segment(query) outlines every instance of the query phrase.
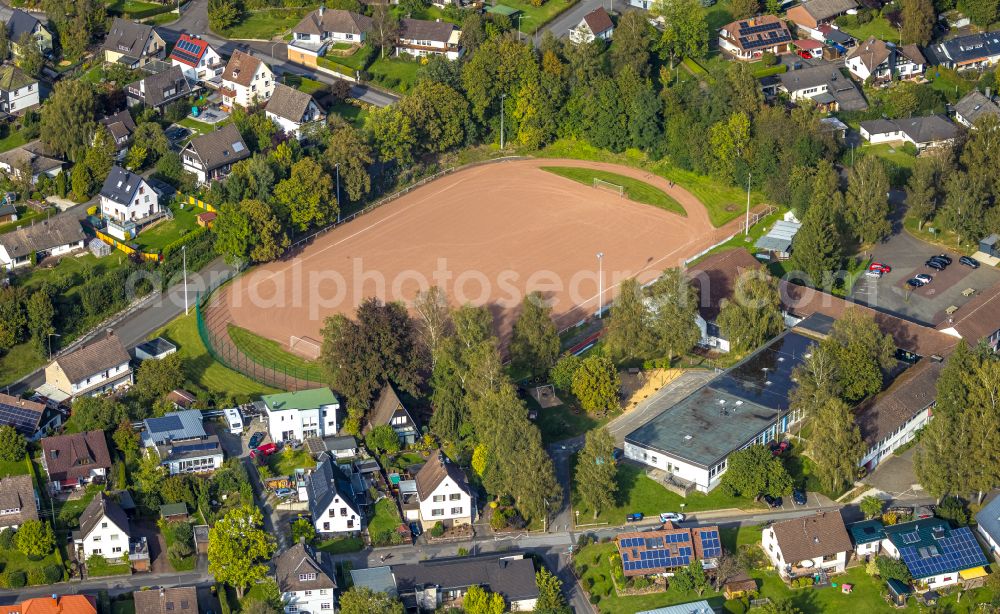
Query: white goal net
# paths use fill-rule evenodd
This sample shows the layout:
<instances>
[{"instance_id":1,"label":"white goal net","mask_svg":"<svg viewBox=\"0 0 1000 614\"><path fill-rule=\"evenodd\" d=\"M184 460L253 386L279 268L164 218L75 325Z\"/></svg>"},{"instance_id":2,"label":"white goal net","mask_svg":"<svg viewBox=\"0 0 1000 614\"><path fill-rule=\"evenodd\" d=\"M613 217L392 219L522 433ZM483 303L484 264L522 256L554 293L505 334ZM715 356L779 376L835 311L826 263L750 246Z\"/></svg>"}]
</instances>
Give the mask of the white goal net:
<instances>
[{"instance_id":1,"label":"white goal net","mask_svg":"<svg viewBox=\"0 0 1000 614\"><path fill-rule=\"evenodd\" d=\"M594 189L603 189L612 191L616 193L621 197L624 197L624 188L623 186L606 181L594 177L593 184Z\"/></svg>"},{"instance_id":2,"label":"white goal net","mask_svg":"<svg viewBox=\"0 0 1000 614\"><path fill-rule=\"evenodd\" d=\"M315 340L308 337L300 337L292 335L290 338L289 350L298 355L311 360L315 360L319 358L321 354L321 344Z\"/></svg>"}]
</instances>

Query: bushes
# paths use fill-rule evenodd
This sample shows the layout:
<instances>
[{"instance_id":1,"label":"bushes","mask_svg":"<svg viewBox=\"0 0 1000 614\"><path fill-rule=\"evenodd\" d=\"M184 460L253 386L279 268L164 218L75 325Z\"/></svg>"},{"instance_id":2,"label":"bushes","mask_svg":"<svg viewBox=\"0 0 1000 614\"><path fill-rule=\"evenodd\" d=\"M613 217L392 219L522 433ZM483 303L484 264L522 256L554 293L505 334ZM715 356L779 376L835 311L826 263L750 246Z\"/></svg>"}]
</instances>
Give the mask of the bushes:
<instances>
[{"instance_id":1,"label":"bushes","mask_svg":"<svg viewBox=\"0 0 1000 614\"><path fill-rule=\"evenodd\" d=\"M440 537L445 533L445 528L442 522L438 521L432 528L430 532L433 537Z\"/></svg>"},{"instance_id":2,"label":"bushes","mask_svg":"<svg viewBox=\"0 0 1000 614\"><path fill-rule=\"evenodd\" d=\"M14 548L15 542L15 537L16 533L14 529L10 527L5 527L0 533L0 550L10 550Z\"/></svg>"},{"instance_id":3,"label":"bushes","mask_svg":"<svg viewBox=\"0 0 1000 614\"><path fill-rule=\"evenodd\" d=\"M792 580L791 583L792 588L799 588L810 587L813 585L814 581L812 577L800 577Z\"/></svg>"},{"instance_id":4,"label":"bushes","mask_svg":"<svg viewBox=\"0 0 1000 614\"><path fill-rule=\"evenodd\" d=\"M19 589L25 587L27 584L27 577L24 571L14 570L16 571L8 571L3 573L0 582L4 586L11 589Z\"/></svg>"},{"instance_id":5,"label":"bushes","mask_svg":"<svg viewBox=\"0 0 1000 614\"><path fill-rule=\"evenodd\" d=\"M44 567L43 572L46 584L52 584L64 580L64 570L61 566L52 564L54 565L48 565Z\"/></svg>"},{"instance_id":6,"label":"bushes","mask_svg":"<svg viewBox=\"0 0 1000 614\"><path fill-rule=\"evenodd\" d=\"M48 583L44 569L38 567L34 567L28 570L26 578L28 584L34 586L46 584Z\"/></svg>"},{"instance_id":7,"label":"bushes","mask_svg":"<svg viewBox=\"0 0 1000 614\"><path fill-rule=\"evenodd\" d=\"M401 533L394 529L388 529L377 532L372 536L372 542L374 546L379 546L400 545L404 543L404 539ZM434 529L432 529L430 533L434 534Z\"/></svg>"}]
</instances>

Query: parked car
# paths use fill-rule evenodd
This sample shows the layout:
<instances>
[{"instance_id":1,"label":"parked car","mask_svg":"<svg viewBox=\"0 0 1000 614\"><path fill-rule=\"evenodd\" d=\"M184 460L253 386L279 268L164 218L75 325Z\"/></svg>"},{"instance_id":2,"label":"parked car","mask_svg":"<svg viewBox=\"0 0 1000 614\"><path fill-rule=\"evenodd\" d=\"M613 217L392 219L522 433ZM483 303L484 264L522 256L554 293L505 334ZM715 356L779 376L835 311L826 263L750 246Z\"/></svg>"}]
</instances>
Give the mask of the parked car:
<instances>
[{"instance_id":1,"label":"parked car","mask_svg":"<svg viewBox=\"0 0 1000 614\"><path fill-rule=\"evenodd\" d=\"M773 497L768 494L763 494L762 498L767 505L771 508L778 508L782 507L783 502L782 497Z\"/></svg>"},{"instance_id":2,"label":"parked car","mask_svg":"<svg viewBox=\"0 0 1000 614\"><path fill-rule=\"evenodd\" d=\"M979 261L971 257L967 256L962 256L959 260L960 264L970 267L974 269L978 269L980 265Z\"/></svg>"},{"instance_id":3,"label":"parked car","mask_svg":"<svg viewBox=\"0 0 1000 614\"><path fill-rule=\"evenodd\" d=\"M931 257L934 259L940 260L944 262L948 265L952 264L952 258L946 254L939 254Z\"/></svg>"},{"instance_id":4,"label":"parked car","mask_svg":"<svg viewBox=\"0 0 1000 614\"><path fill-rule=\"evenodd\" d=\"M276 444L272 443L266 443L251 451L250 455L253 460L260 460L277 452L278 448Z\"/></svg>"},{"instance_id":5,"label":"parked car","mask_svg":"<svg viewBox=\"0 0 1000 614\"><path fill-rule=\"evenodd\" d=\"M286 498L291 496L295 494L295 490L288 488L279 488L274 491L274 494L279 498Z\"/></svg>"},{"instance_id":6,"label":"parked car","mask_svg":"<svg viewBox=\"0 0 1000 614\"><path fill-rule=\"evenodd\" d=\"M680 513L667 512L669 513L660 513L659 516L661 522L683 522L685 518L685 514Z\"/></svg>"},{"instance_id":7,"label":"parked car","mask_svg":"<svg viewBox=\"0 0 1000 614\"><path fill-rule=\"evenodd\" d=\"M804 489L800 488L795 488L792 493L792 497L795 504L800 505L807 505L807 495Z\"/></svg>"},{"instance_id":8,"label":"parked car","mask_svg":"<svg viewBox=\"0 0 1000 614\"><path fill-rule=\"evenodd\" d=\"M786 452L790 447L790 442L786 441L779 442L775 441L771 443L770 448L771 451L774 456L779 456Z\"/></svg>"},{"instance_id":9,"label":"parked car","mask_svg":"<svg viewBox=\"0 0 1000 614\"><path fill-rule=\"evenodd\" d=\"M643 513L631 513L626 516L626 522L637 522L642 521L644 517Z\"/></svg>"},{"instance_id":10,"label":"parked car","mask_svg":"<svg viewBox=\"0 0 1000 614\"><path fill-rule=\"evenodd\" d=\"M938 271L943 271L947 266L947 264L939 260L931 259L926 261L924 265L928 267Z\"/></svg>"},{"instance_id":11,"label":"parked car","mask_svg":"<svg viewBox=\"0 0 1000 614\"><path fill-rule=\"evenodd\" d=\"M881 270L870 270L865 273L865 275L870 278L879 279L882 277L883 273Z\"/></svg>"},{"instance_id":12,"label":"parked car","mask_svg":"<svg viewBox=\"0 0 1000 614\"><path fill-rule=\"evenodd\" d=\"M801 50L796 53L802 58L805 59L811 59L813 58L812 54L809 51Z\"/></svg>"},{"instance_id":13,"label":"parked car","mask_svg":"<svg viewBox=\"0 0 1000 614\"><path fill-rule=\"evenodd\" d=\"M265 432L255 432L251 437L248 443L248 449L253 450L257 448L266 436Z\"/></svg>"},{"instance_id":14,"label":"parked car","mask_svg":"<svg viewBox=\"0 0 1000 614\"><path fill-rule=\"evenodd\" d=\"M869 267L869 271L879 271L883 273L887 273L891 272L891 267L887 264L879 262L872 262Z\"/></svg>"},{"instance_id":15,"label":"parked car","mask_svg":"<svg viewBox=\"0 0 1000 614\"><path fill-rule=\"evenodd\" d=\"M918 288L923 287L925 283L915 278L911 278L906 282L910 287L914 288Z\"/></svg>"},{"instance_id":16,"label":"parked car","mask_svg":"<svg viewBox=\"0 0 1000 614\"><path fill-rule=\"evenodd\" d=\"M419 537L423 532L422 528L420 524L416 522L411 522L409 526L411 533L414 538Z\"/></svg>"},{"instance_id":17,"label":"parked car","mask_svg":"<svg viewBox=\"0 0 1000 614\"><path fill-rule=\"evenodd\" d=\"M915 275L914 278L924 283L925 284L930 284L933 278L932 275L920 273L922 274Z\"/></svg>"}]
</instances>

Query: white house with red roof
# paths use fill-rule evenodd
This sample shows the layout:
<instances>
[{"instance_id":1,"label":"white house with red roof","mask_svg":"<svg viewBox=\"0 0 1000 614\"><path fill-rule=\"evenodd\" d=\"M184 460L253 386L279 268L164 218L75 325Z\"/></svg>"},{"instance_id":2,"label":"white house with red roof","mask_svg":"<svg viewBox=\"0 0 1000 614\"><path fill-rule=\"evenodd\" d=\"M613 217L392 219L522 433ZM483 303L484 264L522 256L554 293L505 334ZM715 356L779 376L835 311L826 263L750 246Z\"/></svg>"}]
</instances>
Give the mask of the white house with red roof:
<instances>
[{"instance_id":1,"label":"white house with red roof","mask_svg":"<svg viewBox=\"0 0 1000 614\"><path fill-rule=\"evenodd\" d=\"M185 77L192 82L209 79L221 75L225 65L220 54L206 41L200 38L186 34L182 34L171 53L169 59L172 65L180 67Z\"/></svg>"},{"instance_id":2,"label":"white house with red roof","mask_svg":"<svg viewBox=\"0 0 1000 614\"><path fill-rule=\"evenodd\" d=\"M614 25L609 15L603 7L598 8L586 14L577 26L569 31L569 35L570 41L575 44L587 44L599 38L606 41L611 39L614 29Z\"/></svg>"}]
</instances>

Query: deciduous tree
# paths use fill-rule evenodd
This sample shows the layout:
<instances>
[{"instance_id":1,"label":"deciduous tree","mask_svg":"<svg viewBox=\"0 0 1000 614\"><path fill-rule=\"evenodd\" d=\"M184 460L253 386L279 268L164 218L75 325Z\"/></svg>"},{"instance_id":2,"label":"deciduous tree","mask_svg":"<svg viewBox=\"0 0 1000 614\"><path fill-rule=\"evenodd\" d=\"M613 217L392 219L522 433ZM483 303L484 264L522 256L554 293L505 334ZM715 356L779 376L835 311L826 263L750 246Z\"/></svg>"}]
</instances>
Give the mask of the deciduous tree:
<instances>
[{"instance_id":1,"label":"deciduous tree","mask_svg":"<svg viewBox=\"0 0 1000 614\"><path fill-rule=\"evenodd\" d=\"M402 603L385 593L372 591L369 587L353 586L341 595L339 605L341 614L404 614L405 610Z\"/></svg>"},{"instance_id":2,"label":"deciduous tree","mask_svg":"<svg viewBox=\"0 0 1000 614\"><path fill-rule=\"evenodd\" d=\"M933 28L936 16L932 0L900 0L902 25L901 34L903 43L913 43L924 46L931 40Z\"/></svg>"},{"instance_id":3,"label":"deciduous tree","mask_svg":"<svg viewBox=\"0 0 1000 614\"><path fill-rule=\"evenodd\" d=\"M247 587L263 579L268 573L268 563L275 551L274 537L263 529L263 517L260 510L248 504L228 511L209 531L208 555L209 571L217 580L233 586L241 600Z\"/></svg>"},{"instance_id":4,"label":"deciduous tree","mask_svg":"<svg viewBox=\"0 0 1000 614\"><path fill-rule=\"evenodd\" d=\"M984 236L986 229L986 214L989 202L989 194L986 180L978 175L970 173L955 172L945 180L944 189L945 193L944 202L935 219L946 228L955 232L963 242L974 243Z\"/></svg>"},{"instance_id":5,"label":"deciduous tree","mask_svg":"<svg viewBox=\"0 0 1000 614\"><path fill-rule=\"evenodd\" d=\"M396 105L375 110L369 115L368 125L371 130L380 158L385 161L390 161L394 160L403 166L407 165L413 160L413 151L417 144L417 140L410 119Z\"/></svg>"},{"instance_id":6,"label":"deciduous tree","mask_svg":"<svg viewBox=\"0 0 1000 614\"><path fill-rule=\"evenodd\" d=\"M185 380L184 367L181 355L177 353L173 353L159 360L145 360L140 365L136 377L136 387L141 396L148 401L153 401L163 398L172 391L182 386Z\"/></svg>"},{"instance_id":7,"label":"deciduous tree","mask_svg":"<svg viewBox=\"0 0 1000 614\"><path fill-rule=\"evenodd\" d=\"M565 392L570 392L572 388L573 377L583 360L576 355L568 354L559 359L549 373L550 380L556 389Z\"/></svg>"},{"instance_id":8,"label":"deciduous tree","mask_svg":"<svg viewBox=\"0 0 1000 614\"><path fill-rule=\"evenodd\" d=\"M659 43L660 57L669 60L671 70L675 62L685 57L698 58L705 56L708 51L709 30L704 11L697 0L661 0L654 5L653 14L663 18L663 28Z\"/></svg>"},{"instance_id":9,"label":"deciduous tree","mask_svg":"<svg viewBox=\"0 0 1000 614\"><path fill-rule=\"evenodd\" d=\"M346 126L333 131L328 141L325 156L325 161L328 170L333 176L339 164L341 187L351 201L356 201L369 192L371 188L370 178L367 168L373 161L370 147L361 132L351 127ZM344 193L340 198L344 201Z\"/></svg>"},{"instance_id":10,"label":"deciduous tree","mask_svg":"<svg viewBox=\"0 0 1000 614\"><path fill-rule=\"evenodd\" d=\"M698 300L697 293L683 272L678 268L670 268L665 270L649 290L653 311L653 315L650 328L654 339L656 355L667 355L668 361L672 362L673 358L691 349L700 340L700 332L696 322Z\"/></svg>"},{"instance_id":11,"label":"deciduous tree","mask_svg":"<svg viewBox=\"0 0 1000 614\"><path fill-rule=\"evenodd\" d=\"M544 374L554 365L558 357L560 346L559 336L551 317L551 307L546 304L541 294L536 291L526 296L522 304L522 309L514 325L510 348L511 357L514 364L534 375Z\"/></svg>"},{"instance_id":12,"label":"deciduous tree","mask_svg":"<svg viewBox=\"0 0 1000 614\"><path fill-rule=\"evenodd\" d=\"M640 358L648 356L651 350L651 336L649 332L649 313L643 301L641 289L637 280L631 278L621 281L618 295L611 306L609 319L605 327L604 345L610 356L616 360Z\"/></svg>"},{"instance_id":13,"label":"deciduous tree","mask_svg":"<svg viewBox=\"0 0 1000 614\"><path fill-rule=\"evenodd\" d=\"M549 572L547 568L543 567L536 572L536 585L539 591L539 595L535 607L536 614L571 614L562 591L562 581L556 576Z\"/></svg>"},{"instance_id":14,"label":"deciduous tree","mask_svg":"<svg viewBox=\"0 0 1000 614\"><path fill-rule=\"evenodd\" d=\"M306 156L292 164L290 177L278 183L274 190L274 197L287 212L292 223L299 231L304 231L322 226L332 220L336 219L338 208L334 191L333 179L327 174L319 164L310 157Z\"/></svg>"},{"instance_id":15,"label":"deciduous tree","mask_svg":"<svg viewBox=\"0 0 1000 614\"><path fill-rule=\"evenodd\" d=\"M503 597L498 593L489 592L477 585L470 587L463 599L463 607L466 614L503 614L506 608Z\"/></svg>"},{"instance_id":16,"label":"deciduous tree","mask_svg":"<svg viewBox=\"0 0 1000 614\"><path fill-rule=\"evenodd\" d=\"M399 23L394 14L384 5L375 5L372 14L372 25L369 35L371 36L372 42L380 48L380 57L384 58L387 50L391 52L398 38L399 32Z\"/></svg>"},{"instance_id":17,"label":"deciduous tree","mask_svg":"<svg viewBox=\"0 0 1000 614\"><path fill-rule=\"evenodd\" d=\"M19 552L33 559L39 559L53 552L56 544L55 536L51 526L46 521L29 519L22 522L15 535L15 544Z\"/></svg>"},{"instance_id":18,"label":"deciduous tree","mask_svg":"<svg viewBox=\"0 0 1000 614\"><path fill-rule=\"evenodd\" d=\"M888 193L890 185L885 166L881 159L873 155L866 155L856 162L849 174L846 202L847 222L855 235L862 244L874 244L889 236L891 229L889 218L889 208Z\"/></svg>"},{"instance_id":19,"label":"deciduous tree","mask_svg":"<svg viewBox=\"0 0 1000 614\"><path fill-rule=\"evenodd\" d=\"M650 51L656 32L642 12L636 11L627 11L620 19L614 31L614 38L610 49L611 63L614 71L618 73L626 66L630 66L642 77L648 76L650 65Z\"/></svg>"},{"instance_id":20,"label":"deciduous tree","mask_svg":"<svg viewBox=\"0 0 1000 614\"><path fill-rule=\"evenodd\" d=\"M40 138L54 153L76 160L76 155L85 151L90 144L90 139L95 127L96 100L92 86L82 79L68 79L57 82L51 95L41 109Z\"/></svg>"},{"instance_id":21,"label":"deciduous tree","mask_svg":"<svg viewBox=\"0 0 1000 614\"><path fill-rule=\"evenodd\" d=\"M584 445L578 456L575 476L576 490L585 505L593 510L593 516L596 520L601 510L613 508L618 488L617 479L617 468L614 456L615 442L606 429L601 428L587 432Z\"/></svg>"},{"instance_id":22,"label":"deciduous tree","mask_svg":"<svg viewBox=\"0 0 1000 614\"><path fill-rule=\"evenodd\" d=\"M849 406L839 398L829 396L820 402L815 411L812 431L808 445L809 455L815 463L816 474L824 488L831 493L837 492L855 479L859 461L864 453L865 446Z\"/></svg>"},{"instance_id":23,"label":"deciduous tree","mask_svg":"<svg viewBox=\"0 0 1000 614\"><path fill-rule=\"evenodd\" d=\"M107 128L100 125L96 130L92 146L87 150L84 161L90 172L91 176L102 181L107 177L113 165L117 150L114 140Z\"/></svg>"},{"instance_id":24,"label":"deciduous tree","mask_svg":"<svg viewBox=\"0 0 1000 614\"><path fill-rule=\"evenodd\" d=\"M744 19L758 15L761 9L759 0L733 0L730 4L730 12L734 19Z\"/></svg>"},{"instance_id":25,"label":"deciduous tree","mask_svg":"<svg viewBox=\"0 0 1000 614\"><path fill-rule=\"evenodd\" d=\"M15 61L18 67L23 71L33 77L39 77L44 64L44 58L37 44L29 32L23 32L17 42L19 54Z\"/></svg>"},{"instance_id":26,"label":"deciduous tree","mask_svg":"<svg viewBox=\"0 0 1000 614\"><path fill-rule=\"evenodd\" d=\"M906 187L906 200L909 214L916 218L919 230L927 220L933 217L939 203L940 195L938 186L940 179L937 172L938 164L934 157L921 157L916 160L913 171L908 180Z\"/></svg>"},{"instance_id":27,"label":"deciduous tree","mask_svg":"<svg viewBox=\"0 0 1000 614\"><path fill-rule=\"evenodd\" d=\"M237 0L209 0L208 9L209 27L216 32L221 33L239 22L242 17L243 9L242 4Z\"/></svg>"},{"instance_id":28,"label":"deciduous tree","mask_svg":"<svg viewBox=\"0 0 1000 614\"><path fill-rule=\"evenodd\" d=\"M387 424L383 424L375 427L365 436L365 443L368 448L374 451L384 452L388 454L396 454L400 449L400 444L398 436L391 426Z\"/></svg>"},{"instance_id":29,"label":"deciduous tree","mask_svg":"<svg viewBox=\"0 0 1000 614\"><path fill-rule=\"evenodd\" d=\"M600 413L615 412L620 409L619 398L620 384L620 378L613 362L607 357L592 355L583 360L573 376L572 390L584 410L590 413Z\"/></svg>"},{"instance_id":30,"label":"deciduous tree","mask_svg":"<svg viewBox=\"0 0 1000 614\"><path fill-rule=\"evenodd\" d=\"M785 496L791 494L793 482L780 458L775 457L768 448L762 445L754 445L730 454L727 463L727 469L722 478L722 485L732 494L752 498L764 493L773 496Z\"/></svg>"},{"instance_id":31,"label":"deciduous tree","mask_svg":"<svg viewBox=\"0 0 1000 614\"><path fill-rule=\"evenodd\" d=\"M754 270L747 270L738 277L732 298L723 300L717 322L729 341L733 350L743 352L755 349L780 332L784 325L781 313L781 304L776 281L765 272Z\"/></svg>"},{"instance_id":32,"label":"deciduous tree","mask_svg":"<svg viewBox=\"0 0 1000 614\"><path fill-rule=\"evenodd\" d=\"M49 335L55 332L53 321L55 317L55 309L47 292L40 290L33 293L26 304L27 327L34 342L35 348L38 354L44 358L47 354L48 343L50 339Z\"/></svg>"},{"instance_id":33,"label":"deciduous tree","mask_svg":"<svg viewBox=\"0 0 1000 614\"><path fill-rule=\"evenodd\" d=\"M400 112L408 119L413 129L415 141L423 149L433 152L443 152L461 145L466 141L465 129L470 119L469 105L463 96L457 91L445 84L425 80L419 82L398 104Z\"/></svg>"},{"instance_id":34,"label":"deciduous tree","mask_svg":"<svg viewBox=\"0 0 1000 614\"><path fill-rule=\"evenodd\" d=\"M840 270L843 259L843 242L839 232L840 224L836 209L832 206L810 207L802 221L802 225L792 242L792 256L789 262L791 270L804 273L808 284L818 288L832 289L835 272Z\"/></svg>"},{"instance_id":35,"label":"deciduous tree","mask_svg":"<svg viewBox=\"0 0 1000 614\"><path fill-rule=\"evenodd\" d=\"M822 342L836 357L840 396L849 403L856 403L867 397L878 393L883 388L883 373L893 366L896 348L891 336L882 332L872 317L859 309L848 309L834 324L829 337Z\"/></svg>"},{"instance_id":36,"label":"deciduous tree","mask_svg":"<svg viewBox=\"0 0 1000 614\"><path fill-rule=\"evenodd\" d=\"M11 425L4 425L0 427L0 461L11 463L23 461L26 453L26 442L24 436L19 433Z\"/></svg>"},{"instance_id":37,"label":"deciduous tree","mask_svg":"<svg viewBox=\"0 0 1000 614\"><path fill-rule=\"evenodd\" d=\"M72 408L72 412L75 425L82 431L99 430L110 430L123 421L128 419L128 412L124 405L111 398L105 397L82 397L74 400Z\"/></svg>"}]
</instances>

